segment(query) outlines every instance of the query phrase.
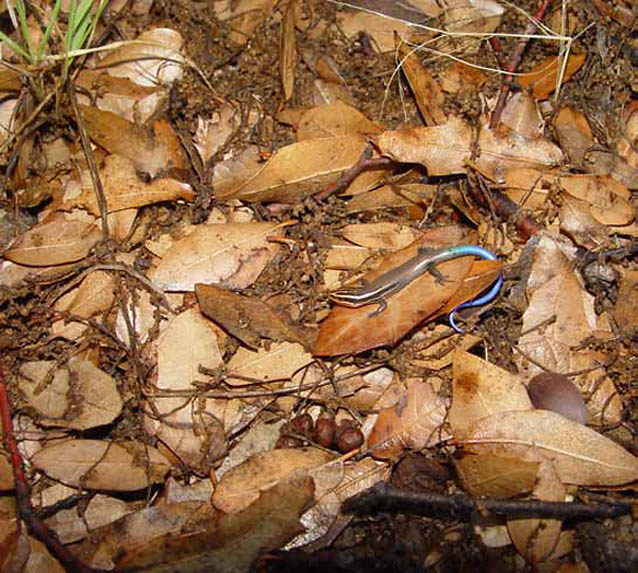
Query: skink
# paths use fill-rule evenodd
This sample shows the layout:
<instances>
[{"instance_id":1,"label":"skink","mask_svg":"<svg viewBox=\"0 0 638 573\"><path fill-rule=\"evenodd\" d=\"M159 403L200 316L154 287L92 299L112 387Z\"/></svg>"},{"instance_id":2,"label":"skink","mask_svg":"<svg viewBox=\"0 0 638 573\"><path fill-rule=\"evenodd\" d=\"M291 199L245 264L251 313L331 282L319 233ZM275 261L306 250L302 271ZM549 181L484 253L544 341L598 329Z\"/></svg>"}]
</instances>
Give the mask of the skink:
<instances>
[{"instance_id":1,"label":"skink","mask_svg":"<svg viewBox=\"0 0 638 573\"><path fill-rule=\"evenodd\" d=\"M370 282L359 287L346 287L330 294L329 298L339 305L351 307L358 307L375 303L380 306L369 316L374 316L384 311L387 306L386 298L401 290L415 279L426 272L430 272L440 285L447 280L437 269L436 265L443 262L465 256L475 256L488 260L498 260L492 252L474 245L459 245L445 248L435 249L419 247L418 254L400 265ZM463 332L456 324L455 316L458 311L465 308L480 306L486 304L496 297L503 283L503 279L500 274L492 287L482 296L459 305L450 312L449 317L450 324L455 331Z\"/></svg>"}]
</instances>

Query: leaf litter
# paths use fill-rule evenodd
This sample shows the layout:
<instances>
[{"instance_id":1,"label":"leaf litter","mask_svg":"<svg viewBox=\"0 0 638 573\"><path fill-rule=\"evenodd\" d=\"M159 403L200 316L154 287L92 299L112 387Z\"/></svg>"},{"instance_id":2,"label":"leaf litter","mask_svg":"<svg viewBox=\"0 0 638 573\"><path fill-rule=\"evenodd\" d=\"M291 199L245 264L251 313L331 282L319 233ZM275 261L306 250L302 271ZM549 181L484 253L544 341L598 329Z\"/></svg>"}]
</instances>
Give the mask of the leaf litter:
<instances>
[{"instance_id":1,"label":"leaf litter","mask_svg":"<svg viewBox=\"0 0 638 573\"><path fill-rule=\"evenodd\" d=\"M587 566L566 555L579 544L572 522L559 517L507 516L498 522L468 521L457 526L480 533L462 546L448 542L450 524L440 520L432 547L412 545L401 559L387 537L406 547L406 524L396 519L384 524L381 543L372 526L341 512L344 500L381 481L393 481L394 462L411 451L456 470L442 489L490 499L528 499L540 502L590 501L593 487L608 500L631 499L638 476L634 427L635 241L636 117L630 82L608 58L629 66L631 53L620 47L629 30L623 15L594 2L586 9L608 18L593 33L577 10L544 14L518 70L506 61L535 8L497 3L352 2L359 10L334 3L248 1L215 3L209 15L190 5L173 2L149 12L149 2L133 2L129 19L115 0L107 8L123 39L85 57L70 83L49 84L46 96L18 79L22 55L4 44L0 88L4 92L2 162L7 171L2 207L11 223L2 233L0 332L4 389L9 388L14 425L32 504L60 538L45 545L16 528L16 505L0 508L12 568L55 570L65 550L91 567L199 571L247 571L256 563L311 567L314 551L328 546L357 565L371 557L382 564L454 563L458 570L488 563L486 547L500 545L502 564L515 552L534 566ZM380 300L353 309L329 303L328 294L342 286L366 286L419 253L419 249L477 243L499 255L498 262L459 257L436 266L444 281L426 272L389 297L386 310L370 317ZM532 405L526 386L541 372L564 374L585 401L587 426ZM493 303L459 312L465 333L454 333L442 317L488 289L501 274L506 285ZM15 458L0 456L0 487L11 501ZM35 46L51 7L35 2L42 14L24 14ZM64 67L46 50L41 64L55 77ZM573 38L567 58L557 56L567 40L559 25L563 17ZM432 477L418 471L409 487L418 494ZM418 523L422 538L434 539L427 523ZM495 96L504 84L513 92L502 102ZM615 95L600 92L604 77ZM351 536L367 541L352 549ZM495 65L516 75L494 74Z\"/></svg>"}]
</instances>

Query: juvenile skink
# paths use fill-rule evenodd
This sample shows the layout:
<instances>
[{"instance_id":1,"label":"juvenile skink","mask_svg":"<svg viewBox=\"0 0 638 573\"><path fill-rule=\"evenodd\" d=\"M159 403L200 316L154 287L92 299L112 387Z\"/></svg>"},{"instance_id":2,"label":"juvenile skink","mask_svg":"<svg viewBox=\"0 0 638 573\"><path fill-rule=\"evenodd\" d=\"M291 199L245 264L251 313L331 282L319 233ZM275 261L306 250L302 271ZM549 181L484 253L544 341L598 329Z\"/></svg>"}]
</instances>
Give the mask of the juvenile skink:
<instances>
[{"instance_id":1,"label":"juvenile skink","mask_svg":"<svg viewBox=\"0 0 638 573\"><path fill-rule=\"evenodd\" d=\"M399 291L425 272L430 272L440 285L447 280L435 266L440 263L465 256L476 256L488 260L497 260L496 256L486 249L473 245L460 245L444 248L434 249L419 247L418 254L391 270L370 282L358 287L345 287L330 294L329 298L339 305L351 307L358 307L375 303L379 306L370 316L374 316L384 311L387 306L386 298ZM503 283L501 274L492 287L482 296L459 305L450 312L449 317L450 324L455 331L463 332L455 323L455 315L460 309L479 306L489 303L497 295Z\"/></svg>"}]
</instances>

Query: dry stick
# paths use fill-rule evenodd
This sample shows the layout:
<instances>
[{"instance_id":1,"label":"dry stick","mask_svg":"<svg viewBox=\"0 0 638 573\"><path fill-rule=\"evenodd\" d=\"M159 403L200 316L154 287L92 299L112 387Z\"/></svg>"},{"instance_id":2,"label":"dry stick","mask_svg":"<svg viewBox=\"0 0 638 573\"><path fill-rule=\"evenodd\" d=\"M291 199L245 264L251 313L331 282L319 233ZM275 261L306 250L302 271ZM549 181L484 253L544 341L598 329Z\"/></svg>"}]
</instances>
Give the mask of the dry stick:
<instances>
[{"instance_id":1,"label":"dry stick","mask_svg":"<svg viewBox=\"0 0 638 573\"><path fill-rule=\"evenodd\" d=\"M475 499L466 495L445 495L429 493L415 493L404 491L389 485L384 482L380 482L367 490L346 500L341 508L344 513L353 513L359 515L366 515L382 512L397 512L437 518L452 518L469 517L476 511L485 517L496 515L512 518L528 517L585 520L611 518L632 512L632 504L622 502L585 503L573 502L521 501L486 499Z\"/></svg>"},{"instance_id":2,"label":"dry stick","mask_svg":"<svg viewBox=\"0 0 638 573\"><path fill-rule=\"evenodd\" d=\"M25 522L30 533L45 544L50 553L64 565L66 570L81 573L90 573L98 570L89 567L78 560L57 538L52 530L40 519L35 515L31 502L29 488L24 470L23 461L13 432L11 410L3 366L0 362L0 414L5 444L8 451L13 471L16 499L19 516L17 523L18 533L21 528L21 521Z\"/></svg>"},{"instance_id":3,"label":"dry stick","mask_svg":"<svg viewBox=\"0 0 638 573\"><path fill-rule=\"evenodd\" d=\"M331 184L323 191L314 196L320 201L325 199L330 195L338 193L344 189L362 172L367 169L372 168L384 167L392 164L394 162L391 159L384 157L371 158L374 147L370 144L365 149L357 162L351 167L343 172L335 183Z\"/></svg>"},{"instance_id":4,"label":"dry stick","mask_svg":"<svg viewBox=\"0 0 638 573\"><path fill-rule=\"evenodd\" d=\"M91 146L90 139L87 133L79 107L73 81L69 81L68 86L68 96L70 100L76 120L77 127L89 169L100 212L103 239L106 243L109 238L109 231L107 215L107 202Z\"/></svg>"},{"instance_id":5,"label":"dry stick","mask_svg":"<svg viewBox=\"0 0 638 573\"><path fill-rule=\"evenodd\" d=\"M511 55L509 64L507 68L508 73L505 77L497 102L491 117L489 128L494 129L500 122L500 118L513 82L513 77L512 73L516 71L525 48L529 39L528 37L536 32L537 25L537 21L542 20L549 5L552 0L544 0L539 8L535 17L528 24L523 34L525 37L520 38L518 43Z\"/></svg>"}]
</instances>

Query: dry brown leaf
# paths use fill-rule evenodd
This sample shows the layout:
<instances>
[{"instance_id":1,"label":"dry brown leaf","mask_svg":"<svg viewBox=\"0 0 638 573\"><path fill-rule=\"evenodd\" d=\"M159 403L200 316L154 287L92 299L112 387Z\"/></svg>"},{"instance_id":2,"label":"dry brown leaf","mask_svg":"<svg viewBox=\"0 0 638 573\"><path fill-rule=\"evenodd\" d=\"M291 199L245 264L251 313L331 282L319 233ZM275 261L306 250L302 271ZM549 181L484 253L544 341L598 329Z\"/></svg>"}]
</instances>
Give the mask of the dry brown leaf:
<instances>
[{"instance_id":1,"label":"dry brown leaf","mask_svg":"<svg viewBox=\"0 0 638 573\"><path fill-rule=\"evenodd\" d=\"M0 453L0 491L9 491L14 489L14 485L13 470L11 465L6 455Z\"/></svg>"},{"instance_id":2,"label":"dry brown leaf","mask_svg":"<svg viewBox=\"0 0 638 573\"><path fill-rule=\"evenodd\" d=\"M553 552L558 542L562 527L561 519L515 518L507 518L508 531L517 550L529 562L537 563L545 561ZM540 463L537 482L531 497L535 500L551 502L564 502L566 497L566 490L553 465L548 459Z\"/></svg>"},{"instance_id":3,"label":"dry brown leaf","mask_svg":"<svg viewBox=\"0 0 638 573\"><path fill-rule=\"evenodd\" d=\"M455 467L463 484L464 488L475 497L487 497L499 499L505 499L521 495L532 490L536 481L540 462L536 461L525 461L518 457L509 457L488 453L476 455L472 454L463 456L460 460L455 461Z\"/></svg>"},{"instance_id":4,"label":"dry brown leaf","mask_svg":"<svg viewBox=\"0 0 638 573\"><path fill-rule=\"evenodd\" d=\"M472 424L476 421L501 411L530 409L533 407L521 377L510 373L468 352L457 350L454 355L453 366L453 402L449 414L449 420L454 436L458 439L462 438Z\"/></svg>"},{"instance_id":5,"label":"dry brown leaf","mask_svg":"<svg viewBox=\"0 0 638 573\"><path fill-rule=\"evenodd\" d=\"M160 84L169 84L183 77L184 71L185 59L181 52L184 42L182 36L175 30L168 28L156 28L144 32L131 42L125 42L119 47L106 53L98 65L98 69L104 69L112 76L126 78L140 85L154 87Z\"/></svg>"},{"instance_id":6,"label":"dry brown leaf","mask_svg":"<svg viewBox=\"0 0 638 573\"><path fill-rule=\"evenodd\" d=\"M448 120L443 108L445 97L438 83L421 63L414 50L405 43L395 31L394 39L398 57L401 67L407 78L416 102L424 122L428 127L443 124Z\"/></svg>"},{"instance_id":7,"label":"dry brown leaf","mask_svg":"<svg viewBox=\"0 0 638 573\"><path fill-rule=\"evenodd\" d=\"M355 134L307 140L282 147L255 173L231 188L222 189L216 188L214 193L219 200L239 199L250 202L274 202L295 203L324 189L337 180L343 171L353 166L361 156L368 143L365 135ZM371 188L383 177L384 170L363 172L345 189L345 193L352 193Z\"/></svg>"},{"instance_id":8,"label":"dry brown leaf","mask_svg":"<svg viewBox=\"0 0 638 573\"><path fill-rule=\"evenodd\" d=\"M44 447L31 457L31 462L35 468L45 473L52 478L71 486L84 488L117 491L131 491L141 489L162 481L170 468L165 458L155 449L130 442L124 445L104 441L75 439Z\"/></svg>"},{"instance_id":9,"label":"dry brown leaf","mask_svg":"<svg viewBox=\"0 0 638 573\"><path fill-rule=\"evenodd\" d=\"M479 132L477 142L475 130L468 122L456 117L451 117L446 124L434 127L407 128L394 131L387 131L373 138L382 155L402 163L418 163L427 167L429 176L440 176L465 173L467 163L472 160L479 170L491 175L496 179L501 170L513 167L538 167L558 165L564 158L560 149L548 140L541 139L527 140L515 134L502 134L497 131L482 127ZM476 158L472 158L477 149L480 155Z\"/></svg>"},{"instance_id":10,"label":"dry brown leaf","mask_svg":"<svg viewBox=\"0 0 638 573\"><path fill-rule=\"evenodd\" d=\"M312 472L315 484L315 495L316 503L302 516L301 521L306 528L305 532L299 535L290 543L286 546L286 550L312 543L326 534L333 536L340 530L335 531L336 527L345 527L352 517L340 515L341 505L346 499L371 487L380 481L389 478L390 469L387 464L379 462L368 457L357 461L344 463L339 460L325 465Z\"/></svg>"},{"instance_id":11,"label":"dry brown leaf","mask_svg":"<svg viewBox=\"0 0 638 573\"><path fill-rule=\"evenodd\" d=\"M394 49L394 32L398 33L403 38L410 39L413 29L408 22L415 19L419 20L425 16L413 7L404 8L400 2L392 2L385 5L392 10L393 17L399 19L389 19L373 13L360 11L338 11L336 16L340 31L349 39L355 39L362 31L372 37L372 46L381 52L387 52Z\"/></svg>"},{"instance_id":12,"label":"dry brown leaf","mask_svg":"<svg viewBox=\"0 0 638 573\"><path fill-rule=\"evenodd\" d=\"M168 122L164 120L156 120L147 128L142 128L112 113L88 106L80 106L80 110L90 136L92 140L112 153L128 158L132 162L136 169L155 177L162 173L174 173L178 175L186 172L188 163L177 136Z\"/></svg>"},{"instance_id":13,"label":"dry brown leaf","mask_svg":"<svg viewBox=\"0 0 638 573\"><path fill-rule=\"evenodd\" d=\"M565 196L559 210L560 228L563 233L572 238L575 243L590 250L599 248L609 243L610 239L608 228L594 219L591 215L587 205L585 202Z\"/></svg>"},{"instance_id":14,"label":"dry brown leaf","mask_svg":"<svg viewBox=\"0 0 638 573\"><path fill-rule=\"evenodd\" d=\"M638 189L638 169L632 167L621 157L604 149L595 141L585 118L583 114L567 107L561 109L554 118L554 130L562 148L572 164L586 173L599 174L603 175L608 174L620 183L630 189Z\"/></svg>"},{"instance_id":15,"label":"dry brown leaf","mask_svg":"<svg viewBox=\"0 0 638 573\"><path fill-rule=\"evenodd\" d=\"M515 359L522 370L531 376L542 370L533 363L541 364L543 368L557 373L581 371L585 372L571 379L588 398L587 405L590 423L617 423L621 420L622 404L612 381L599 369L605 360L605 356L586 348L579 348L582 342L600 328L597 323L592 296L585 291L571 265L571 257L566 257L560 249L560 241L552 239L549 235L544 235L534 253L534 262L527 288L529 305L523 316L523 333L518 342L523 354Z\"/></svg>"},{"instance_id":16,"label":"dry brown leaf","mask_svg":"<svg viewBox=\"0 0 638 573\"><path fill-rule=\"evenodd\" d=\"M85 430L110 423L120 414L123 404L114 379L88 361L75 357L65 365L54 369L52 379L47 384L47 376L55 366L55 361L27 362L20 367L19 387L24 396L24 404L37 410L39 423L45 426L56 426L81 430Z\"/></svg>"},{"instance_id":17,"label":"dry brown leaf","mask_svg":"<svg viewBox=\"0 0 638 573\"><path fill-rule=\"evenodd\" d=\"M261 337L279 341L297 342L309 349L312 345L312 335L300 326L294 323L290 315L279 311L263 301L236 294L229 290L220 288L213 285L195 284L195 290L201 312L249 347L255 349L259 347L261 342Z\"/></svg>"},{"instance_id":18,"label":"dry brown leaf","mask_svg":"<svg viewBox=\"0 0 638 573\"><path fill-rule=\"evenodd\" d=\"M501 115L501 123L505 125L515 132L529 139L537 139L541 137L545 128L545 123L536 102L530 95L525 92L519 92L509 97Z\"/></svg>"},{"instance_id":19,"label":"dry brown leaf","mask_svg":"<svg viewBox=\"0 0 638 573\"><path fill-rule=\"evenodd\" d=\"M229 514L243 510L258 499L261 493L268 490L277 484L287 481L293 473L298 476L305 475L314 468L323 466L334 458L333 454L311 448L298 448L294 449L281 449L273 450L254 455L225 473L222 478L212 498L212 503L216 508Z\"/></svg>"},{"instance_id":20,"label":"dry brown leaf","mask_svg":"<svg viewBox=\"0 0 638 573\"><path fill-rule=\"evenodd\" d=\"M406 448L418 450L427 447L431 447L450 436L443 427L447 412L447 405L445 400L439 396L429 383L425 383L419 380L408 380L406 393L395 406L381 410L367 443L370 453L377 458L390 458L398 456Z\"/></svg>"},{"instance_id":21,"label":"dry brown leaf","mask_svg":"<svg viewBox=\"0 0 638 573\"><path fill-rule=\"evenodd\" d=\"M92 222L76 220L67 220L62 217L54 217L50 222L40 223L16 239L9 248L2 254L5 258L20 265L33 266L51 266L74 262L83 259L102 236L99 226Z\"/></svg>"},{"instance_id":22,"label":"dry brown leaf","mask_svg":"<svg viewBox=\"0 0 638 573\"><path fill-rule=\"evenodd\" d=\"M199 472L208 473L211 464L226 452L226 438L223 415L213 407L211 400L200 399L196 404L181 396L169 396L150 397L153 408L147 410L144 420L147 431L168 447L171 454L178 457L180 461ZM199 373L200 366L211 370L223 364L216 331L209 322L193 307L176 316L172 317L157 339L157 378L155 385L157 389L165 392L178 391L195 391L195 382L203 376Z\"/></svg>"},{"instance_id":23,"label":"dry brown leaf","mask_svg":"<svg viewBox=\"0 0 638 573\"><path fill-rule=\"evenodd\" d=\"M325 269L348 270L353 270L360 267L370 258L371 254L369 249L363 248L344 241L334 240L326 254Z\"/></svg>"},{"instance_id":24,"label":"dry brown leaf","mask_svg":"<svg viewBox=\"0 0 638 573\"><path fill-rule=\"evenodd\" d=\"M254 31L271 13L276 3L276 0L241 0L237 1L225 0L214 3L214 8L217 18L222 21L228 21L231 31L229 36L230 40L238 44L243 45L246 43Z\"/></svg>"},{"instance_id":25,"label":"dry brown leaf","mask_svg":"<svg viewBox=\"0 0 638 573\"><path fill-rule=\"evenodd\" d=\"M297 132L298 141L302 141L317 138L321 138L343 136L351 134L360 134L364 135L381 133L383 129L380 124L369 119L357 109L339 100L335 102L314 107L304 112L299 121Z\"/></svg>"},{"instance_id":26,"label":"dry brown leaf","mask_svg":"<svg viewBox=\"0 0 638 573\"><path fill-rule=\"evenodd\" d=\"M175 242L164 255L151 279L161 288L170 291L193 291L195 283L215 283L226 287L240 289L249 286L259 275L265 266L279 250L279 246L266 239L281 227L271 223L256 223L238 223L199 225L187 236Z\"/></svg>"},{"instance_id":27,"label":"dry brown leaf","mask_svg":"<svg viewBox=\"0 0 638 573\"><path fill-rule=\"evenodd\" d=\"M190 201L195 200L195 194L190 185L167 178L155 179L148 183L143 182L137 175L133 161L125 157L113 154L106 157L100 171L100 176L107 204L106 208L109 213L160 202L181 200ZM100 216L100 209L89 170L84 169L78 178L73 178L69 180L63 192L52 204L52 209L68 210L75 207L82 207L96 216Z\"/></svg>"},{"instance_id":28,"label":"dry brown leaf","mask_svg":"<svg viewBox=\"0 0 638 573\"><path fill-rule=\"evenodd\" d=\"M477 92L485 83L488 78L484 72L472 66L467 65L460 61L454 60L447 69L443 71L442 76L440 80L443 91L453 94L460 94Z\"/></svg>"},{"instance_id":29,"label":"dry brown leaf","mask_svg":"<svg viewBox=\"0 0 638 573\"><path fill-rule=\"evenodd\" d=\"M638 459L620 446L587 427L546 410L530 410L502 412L475 422L469 429L465 438L459 442L468 452L524 457L533 447L553 462L562 482L579 485L600 486L621 485L638 479Z\"/></svg>"},{"instance_id":30,"label":"dry brown leaf","mask_svg":"<svg viewBox=\"0 0 638 573\"><path fill-rule=\"evenodd\" d=\"M280 36L280 73L284 90L284 96L286 101L292 97L294 88L295 75L297 64L297 55L295 29L295 22L296 0L287 0L285 4L280 8L283 14Z\"/></svg>"},{"instance_id":31,"label":"dry brown leaf","mask_svg":"<svg viewBox=\"0 0 638 573\"><path fill-rule=\"evenodd\" d=\"M89 274L82 282L80 286L65 294L56 301L54 307L56 311L66 312L85 318L89 318L110 308L114 299L115 279L113 275L104 271L98 270ZM88 326L79 322L67 322L63 319L52 323L52 334L72 340L79 338Z\"/></svg>"},{"instance_id":32,"label":"dry brown leaf","mask_svg":"<svg viewBox=\"0 0 638 573\"><path fill-rule=\"evenodd\" d=\"M615 319L621 331L636 329L638 326L638 304L636 304L636 293L638 293L638 271L634 270L625 270L620 280L619 290L614 312Z\"/></svg>"},{"instance_id":33,"label":"dry brown leaf","mask_svg":"<svg viewBox=\"0 0 638 573\"><path fill-rule=\"evenodd\" d=\"M341 235L350 242L363 247L396 250L409 246L424 235L413 228L403 224L388 222L379 222L377 223L360 223L347 225L341 229Z\"/></svg>"},{"instance_id":34,"label":"dry brown leaf","mask_svg":"<svg viewBox=\"0 0 638 573\"><path fill-rule=\"evenodd\" d=\"M346 213L354 213L388 208L395 209L403 207L407 216L412 219L421 220L425 213L421 206L430 204L436 193L438 186L418 183L406 183L404 184L389 184L358 195L349 200L346 207Z\"/></svg>"},{"instance_id":35,"label":"dry brown leaf","mask_svg":"<svg viewBox=\"0 0 638 573\"><path fill-rule=\"evenodd\" d=\"M627 188L609 176L603 175L572 175L559 178L560 185L570 196L580 200L587 204L592 217L604 225L627 225L634 221L635 213L630 201L632 196Z\"/></svg>"},{"instance_id":36,"label":"dry brown leaf","mask_svg":"<svg viewBox=\"0 0 638 573\"><path fill-rule=\"evenodd\" d=\"M245 377L265 384L273 380L282 380L290 377L302 368L314 361L313 357L298 343L282 342L271 344L268 349L260 349L256 351L240 347L227 364L228 377L225 382L232 386L242 386L247 383Z\"/></svg>"},{"instance_id":37,"label":"dry brown leaf","mask_svg":"<svg viewBox=\"0 0 638 573\"><path fill-rule=\"evenodd\" d=\"M550 57L538 64L530 71L517 76L517 82L524 88L532 87L532 94L535 99L540 100L546 99L557 87L557 83L559 67L559 60L557 57ZM564 84L580 69L587 55L570 53L567 62L562 80ZM564 65L561 57L560 66Z\"/></svg>"},{"instance_id":38,"label":"dry brown leaf","mask_svg":"<svg viewBox=\"0 0 638 573\"><path fill-rule=\"evenodd\" d=\"M180 527L172 526L173 519L166 520L169 531L150 540L128 544L125 551L111 541L112 552L116 557L115 562L118 568L145 569L153 565L160 568L169 567L174 570L183 572L206 571L218 573L235 573L241 571L249 571L260 553L281 547L303 529L298 518L312 499L313 489L312 480L306 477L279 484L261 494L253 504L241 512L230 515L219 515L205 505ZM149 520L153 519L154 515L149 515Z\"/></svg>"}]
</instances>

